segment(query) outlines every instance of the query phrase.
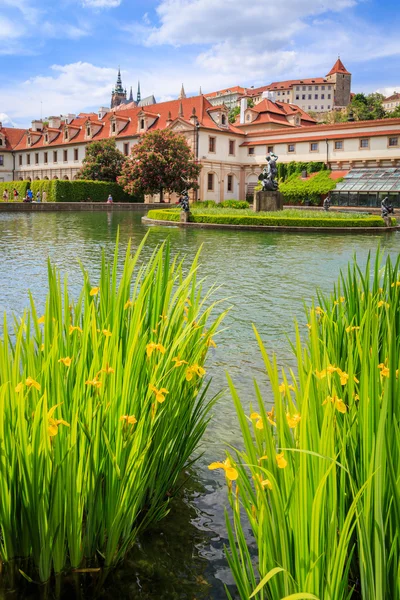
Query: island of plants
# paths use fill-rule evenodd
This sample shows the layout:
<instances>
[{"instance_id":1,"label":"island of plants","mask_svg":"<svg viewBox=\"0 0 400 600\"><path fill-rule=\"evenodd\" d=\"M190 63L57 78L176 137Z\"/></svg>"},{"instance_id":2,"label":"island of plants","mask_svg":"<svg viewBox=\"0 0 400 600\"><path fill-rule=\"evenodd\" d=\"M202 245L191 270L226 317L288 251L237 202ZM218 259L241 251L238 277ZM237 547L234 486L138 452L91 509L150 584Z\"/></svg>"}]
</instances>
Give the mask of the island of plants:
<instances>
[{"instance_id":1,"label":"island of plants","mask_svg":"<svg viewBox=\"0 0 400 600\"><path fill-rule=\"evenodd\" d=\"M184 223L184 225L200 224L207 225L235 226L245 228L257 227L291 229L313 228L318 229L341 228L386 229L386 224L380 216L374 216L363 213L348 213L333 211L329 212L325 211L289 209L276 212L254 212L247 203L243 202L228 201L221 206L217 205L211 206L209 202L199 203L192 205L189 218L189 223ZM180 209L175 208L154 209L149 211L143 222L149 223L153 222L161 224L180 223ZM396 227L396 218L391 218L392 227Z\"/></svg>"}]
</instances>

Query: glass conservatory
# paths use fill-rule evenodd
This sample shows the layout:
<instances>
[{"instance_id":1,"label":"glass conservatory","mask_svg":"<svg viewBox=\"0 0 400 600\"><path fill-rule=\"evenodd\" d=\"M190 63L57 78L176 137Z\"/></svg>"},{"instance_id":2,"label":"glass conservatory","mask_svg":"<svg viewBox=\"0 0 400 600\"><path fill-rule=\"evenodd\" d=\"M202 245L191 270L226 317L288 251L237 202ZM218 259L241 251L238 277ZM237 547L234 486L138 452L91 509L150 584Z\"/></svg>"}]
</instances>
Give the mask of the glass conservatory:
<instances>
[{"instance_id":1,"label":"glass conservatory","mask_svg":"<svg viewBox=\"0 0 400 600\"><path fill-rule=\"evenodd\" d=\"M352 169L338 185L331 195L332 204L342 206L354 206L379 207L382 200L387 195L391 204L395 207L400 207L400 168L361 168L359 169Z\"/></svg>"}]
</instances>

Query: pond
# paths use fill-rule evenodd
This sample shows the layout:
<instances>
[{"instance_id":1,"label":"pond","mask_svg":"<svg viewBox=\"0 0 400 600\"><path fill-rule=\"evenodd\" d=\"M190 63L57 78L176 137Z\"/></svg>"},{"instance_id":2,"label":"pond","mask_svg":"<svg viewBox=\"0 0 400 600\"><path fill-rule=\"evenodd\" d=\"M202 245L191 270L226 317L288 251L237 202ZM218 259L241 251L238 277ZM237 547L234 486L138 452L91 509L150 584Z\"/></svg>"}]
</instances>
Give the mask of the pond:
<instances>
[{"instance_id":1,"label":"pond","mask_svg":"<svg viewBox=\"0 0 400 600\"><path fill-rule=\"evenodd\" d=\"M329 293L339 274L356 253L360 266L365 265L368 253L379 248L395 257L400 249L400 233L373 235L302 234L190 229L141 225L141 213L116 212L38 213L0 213L0 310L20 314L28 304L27 293L29 288L39 304L44 302L47 282L46 261L48 257L67 275L72 290L82 283L78 259L88 268L95 283L102 247L111 257L118 227L123 250L130 237L135 248L150 228L145 255L150 255L155 246L169 236L173 251L191 259L202 245L200 275L207 278L206 286L216 282L222 286L216 294L216 298L227 298L225 306L233 306L225 323L227 329L214 339L219 347L210 351L206 373L212 377L212 392L226 388L226 371L232 376L243 402L247 405L253 400L253 377L265 386L266 379L251 323L256 325L268 349L275 352L280 365L293 365L286 334L292 336L294 316L304 323L304 302L310 302L317 287ZM225 539L224 507L226 500L224 477L220 471L210 472L206 467L211 461L223 459L226 443L237 443L239 430L231 399L227 393L214 408L212 419L202 445L203 456L191 471L192 478L186 482L168 517L145 535L124 563L109 576L101 590L96 593L93 582L65 582L63 598L111 598L118 594L120 598L163 599L226 598L224 585L232 583L223 548ZM40 598L40 592L30 585L21 596L21 591L6 597Z\"/></svg>"}]
</instances>

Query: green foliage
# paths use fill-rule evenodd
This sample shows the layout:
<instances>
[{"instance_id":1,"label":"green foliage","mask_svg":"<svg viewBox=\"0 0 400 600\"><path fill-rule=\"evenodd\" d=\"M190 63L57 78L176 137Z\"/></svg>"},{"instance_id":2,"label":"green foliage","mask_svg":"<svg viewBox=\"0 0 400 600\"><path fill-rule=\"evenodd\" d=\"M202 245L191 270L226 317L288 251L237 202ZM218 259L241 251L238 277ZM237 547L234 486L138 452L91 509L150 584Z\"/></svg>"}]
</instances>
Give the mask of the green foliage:
<instances>
[{"instance_id":1,"label":"green foliage","mask_svg":"<svg viewBox=\"0 0 400 600\"><path fill-rule=\"evenodd\" d=\"M243 209L248 209L250 205L247 201L231 200L225 200L217 204L218 209L219 208L230 208L242 210Z\"/></svg>"},{"instance_id":2,"label":"green foliage","mask_svg":"<svg viewBox=\"0 0 400 600\"><path fill-rule=\"evenodd\" d=\"M96 181L116 182L117 178L121 174L126 158L116 147L116 143L114 138L90 142L86 148L86 152L79 175L80 179Z\"/></svg>"},{"instance_id":3,"label":"green foliage","mask_svg":"<svg viewBox=\"0 0 400 600\"><path fill-rule=\"evenodd\" d=\"M201 201L192 203L191 205L191 209L197 208L201 209L206 208L213 208L217 206L217 204L215 201L211 200L204 200L206 201Z\"/></svg>"},{"instance_id":4,"label":"green foliage","mask_svg":"<svg viewBox=\"0 0 400 600\"><path fill-rule=\"evenodd\" d=\"M143 262L144 239L133 257L128 243L124 264L120 264L117 244L113 262L108 262L104 252L98 269L99 279L93 282L82 266L84 282L80 292L72 295L53 265L48 266L49 289L43 317L38 315L33 298L21 319L4 319L0 344L0 563L14 563L28 576L45 583L52 574L87 566L108 568L121 560L143 530L166 515L183 469L196 458L195 452L206 427L212 401L206 399L203 364L224 314L211 321L215 306L210 297L212 290L204 294L197 280L198 254L190 266L172 259L168 242L153 252L149 261Z\"/></svg>"},{"instance_id":5,"label":"green foliage","mask_svg":"<svg viewBox=\"0 0 400 600\"><path fill-rule=\"evenodd\" d=\"M46 202L54 202L56 201L54 193L55 184L56 180L35 180L30 183L30 188L32 191L34 199L38 191L42 192L41 193L41 198L44 191L46 191L47 196L46 197Z\"/></svg>"},{"instance_id":6,"label":"green foliage","mask_svg":"<svg viewBox=\"0 0 400 600\"><path fill-rule=\"evenodd\" d=\"M304 204L307 199L311 203L317 205L321 203L321 196L326 194L335 189L338 182L343 179L331 180L330 175L331 171L324 170L312 177L305 179L301 179L298 173L296 172L289 176L287 180L280 184L279 190L284 196L286 202Z\"/></svg>"},{"instance_id":7,"label":"green foliage","mask_svg":"<svg viewBox=\"0 0 400 600\"><path fill-rule=\"evenodd\" d=\"M14 188L18 190L19 196L18 201L22 201L26 194L26 193L30 186L30 181L12 181L8 182L0 182L0 202L4 201L2 197L4 192L7 188L9 196L9 202L14 200L13 192Z\"/></svg>"},{"instance_id":8,"label":"green foliage","mask_svg":"<svg viewBox=\"0 0 400 600\"><path fill-rule=\"evenodd\" d=\"M305 171L309 174L321 171L326 170L326 166L324 162L318 162L314 161L306 162L300 162L292 161L288 163L279 162L277 163L278 177L278 181L284 181L291 176L295 174L301 174L302 171Z\"/></svg>"},{"instance_id":9,"label":"green foliage","mask_svg":"<svg viewBox=\"0 0 400 600\"><path fill-rule=\"evenodd\" d=\"M202 167L195 162L194 156L184 136L176 133L168 129L147 132L142 138L140 142L133 147L131 156L124 164L122 174L118 179L118 183L124 188L125 192L132 195L139 194L160 194L162 200L163 191L179 193L185 189L198 189L198 177Z\"/></svg>"},{"instance_id":10,"label":"green foliage","mask_svg":"<svg viewBox=\"0 0 400 600\"><path fill-rule=\"evenodd\" d=\"M229 121L230 123L234 123L235 122L237 117L240 113L240 106L235 106L237 107L232 108L229 113Z\"/></svg>"},{"instance_id":11,"label":"green foliage","mask_svg":"<svg viewBox=\"0 0 400 600\"><path fill-rule=\"evenodd\" d=\"M123 189L117 183L96 181L76 180L72 181L64 180L53 180L53 190L54 201L59 202L85 202L90 200L92 202L106 202L108 195L112 195L114 202L142 202L144 197L132 197L125 193Z\"/></svg>"},{"instance_id":12,"label":"green foliage","mask_svg":"<svg viewBox=\"0 0 400 600\"><path fill-rule=\"evenodd\" d=\"M398 400L400 392L400 259L393 265L389 257L382 269L378 256L374 266L369 259L363 272L355 262L341 276L332 296L318 295L319 306L307 310L308 341L303 342L299 326L295 325L296 341L292 348L295 362L294 371L278 367L276 358L267 352L258 333L256 335L270 384L268 395L264 399L257 382L255 403L247 414L230 378L228 378L243 437L241 447L228 453L227 492L230 508L226 518L229 540L228 560L241 599L274 600L315 597L321 600L395 600L399 599L400 517L400 404ZM248 527L252 530L251 553L248 544Z\"/></svg>"},{"instance_id":13,"label":"green foliage","mask_svg":"<svg viewBox=\"0 0 400 600\"><path fill-rule=\"evenodd\" d=\"M265 216L265 212L261 217L255 213L253 215L229 214L200 214L196 212L190 214L190 222L197 223L207 223L241 225L268 226L291 227L321 227L325 228L329 227L334 228L341 227L345 228L354 227L385 227L384 221L379 217L354 218L314 217L307 217ZM156 220L179 222L180 218L179 211L171 210L156 210L148 211L148 218Z\"/></svg>"}]
</instances>

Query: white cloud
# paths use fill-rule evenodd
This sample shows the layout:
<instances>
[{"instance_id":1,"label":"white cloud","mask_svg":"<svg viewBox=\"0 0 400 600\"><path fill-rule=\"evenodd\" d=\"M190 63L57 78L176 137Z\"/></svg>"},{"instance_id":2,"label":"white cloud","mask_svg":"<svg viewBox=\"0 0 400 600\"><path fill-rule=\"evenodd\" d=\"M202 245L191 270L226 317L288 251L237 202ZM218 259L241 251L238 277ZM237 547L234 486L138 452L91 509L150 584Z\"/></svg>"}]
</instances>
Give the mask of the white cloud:
<instances>
[{"instance_id":1,"label":"white cloud","mask_svg":"<svg viewBox=\"0 0 400 600\"><path fill-rule=\"evenodd\" d=\"M0 122L1 122L3 126L15 127L16 126L12 119L5 113L0 112Z\"/></svg>"},{"instance_id":2,"label":"white cloud","mask_svg":"<svg viewBox=\"0 0 400 600\"><path fill-rule=\"evenodd\" d=\"M398 85L387 87L377 89L376 92L382 94L386 97L388 97L396 93L400 93L400 84Z\"/></svg>"},{"instance_id":3,"label":"white cloud","mask_svg":"<svg viewBox=\"0 0 400 600\"><path fill-rule=\"evenodd\" d=\"M8 41L17 39L22 36L25 32L25 28L20 24L13 22L8 18L4 16L0 15L0 42Z\"/></svg>"},{"instance_id":4,"label":"white cloud","mask_svg":"<svg viewBox=\"0 0 400 600\"><path fill-rule=\"evenodd\" d=\"M99 9L106 8L114 8L118 7L121 3L121 0L83 0L83 6L91 8Z\"/></svg>"}]
</instances>

